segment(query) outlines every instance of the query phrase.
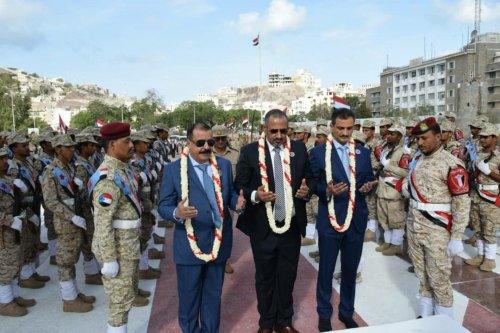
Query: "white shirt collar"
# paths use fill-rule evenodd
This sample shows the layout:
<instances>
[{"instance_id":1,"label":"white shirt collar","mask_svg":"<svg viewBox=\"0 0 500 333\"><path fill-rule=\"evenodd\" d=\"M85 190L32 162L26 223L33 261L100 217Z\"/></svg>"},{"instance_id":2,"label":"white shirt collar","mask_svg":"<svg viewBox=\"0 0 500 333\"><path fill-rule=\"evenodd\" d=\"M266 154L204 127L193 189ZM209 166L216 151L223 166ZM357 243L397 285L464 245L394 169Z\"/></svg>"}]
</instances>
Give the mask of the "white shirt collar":
<instances>
[{"instance_id":1,"label":"white shirt collar","mask_svg":"<svg viewBox=\"0 0 500 333\"><path fill-rule=\"evenodd\" d=\"M340 143L335 139L333 139L333 142L336 149L345 149L346 145L346 144L343 145Z\"/></svg>"}]
</instances>

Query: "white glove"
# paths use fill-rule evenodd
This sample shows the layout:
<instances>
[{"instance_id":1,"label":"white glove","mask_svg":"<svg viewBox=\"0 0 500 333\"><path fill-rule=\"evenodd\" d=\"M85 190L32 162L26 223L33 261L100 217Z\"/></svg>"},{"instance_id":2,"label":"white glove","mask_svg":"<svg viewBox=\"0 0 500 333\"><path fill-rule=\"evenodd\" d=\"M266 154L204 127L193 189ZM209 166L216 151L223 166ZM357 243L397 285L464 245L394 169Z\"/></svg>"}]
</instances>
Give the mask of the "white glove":
<instances>
[{"instance_id":1,"label":"white glove","mask_svg":"<svg viewBox=\"0 0 500 333\"><path fill-rule=\"evenodd\" d=\"M117 261L112 261L114 262L106 262L104 263L102 268L101 269L101 273L107 277L113 278L117 276L119 269L119 265Z\"/></svg>"},{"instance_id":2,"label":"white glove","mask_svg":"<svg viewBox=\"0 0 500 333\"><path fill-rule=\"evenodd\" d=\"M14 216L13 221L10 227L11 228L16 230L20 232L21 232L22 228L22 219L18 216Z\"/></svg>"},{"instance_id":3,"label":"white glove","mask_svg":"<svg viewBox=\"0 0 500 333\"><path fill-rule=\"evenodd\" d=\"M382 154L380 161L380 162L384 167L387 166L390 160L386 159L386 155L388 154Z\"/></svg>"},{"instance_id":4,"label":"white glove","mask_svg":"<svg viewBox=\"0 0 500 333\"><path fill-rule=\"evenodd\" d=\"M491 174L491 170L488 164L489 163L485 163L484 160L482 160L476 164L476 166L480 171L486 175L490 175Z\"/></svg>"},{"instance_id":5,"label":"white glove","mask_svg":"<svg viewBox=\"0 0 500 333\"><path fill-rule=\"evenodd\" d=\"M459 240L451 239L448 244L447 251L447 253L450 258L456 255L464 250L462 240Z\"/></svg>"},{"instance_id":6,"label":"white glove","mask_svg":"<svg viewBox=\"0 0 500 333\"><path fill-rule=\"evenodd\" d=\"M77 215L74 215L71 220L73 224L85 230L86 230L86 220L83 218Z\"/></svg>"},{"instance_id":7,"label":"white glove","mask_svg":"<svg viewBox=\"0 0 500 333\"><path fill-rule=\"evenodd\" d=\"M28 192L28 188L27 187L22 180L18 179L15 179L13 182L13 183L22 193L26 193Z\"/></svg>"},{"instance_id":8,"label":"white glove","mask_svg":"<svg viewBox=\"0 0 500 333\"><path fill-rule=\"evenodd\" d=\"M34 224L34 225L38 227L40 225L40 221L39 217L35 214L31 216L28 220Z\"/></svg>"},{"instance_id":9,"label":"white glove","mask_svg":"<svg viewBox=\"0 0 500 333\"><path fill-rule=\"evenodd\" d=\"M74 180L74 182L79 189L82 190L84 188L84 184L82 180L78 178L75 177Z\"/></svg>"}]
</instances>

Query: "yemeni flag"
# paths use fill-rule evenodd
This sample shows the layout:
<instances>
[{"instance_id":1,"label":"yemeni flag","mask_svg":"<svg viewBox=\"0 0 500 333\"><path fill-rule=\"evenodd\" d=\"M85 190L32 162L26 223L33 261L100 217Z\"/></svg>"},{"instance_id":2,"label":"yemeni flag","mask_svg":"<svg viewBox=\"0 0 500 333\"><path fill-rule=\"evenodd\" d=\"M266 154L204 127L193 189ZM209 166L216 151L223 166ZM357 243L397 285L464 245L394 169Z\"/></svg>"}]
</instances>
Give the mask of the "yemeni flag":
<instances>
[{"instance_id":1,"label":"yemeni flag","mask_svg":"<svg viewBox=\"0 0 500 333\"><path fill-rule=\"evenodd\" d=\"M253 46L258 46L259 44L259 38L260 40L259 34L257 37L253 39Z\"/></svg>"},{"instance_id":2,"label":"yemeni flag","mask_svg":"<svg viewBox=\"0 0 500 333\"><path fill-rule=\"evenodd\" d=\"M59 129L61 133L67 133L68 128L66 124L64 122L61 116L59 114Z\"/></svg>"},{"instance_id":3,"label":"yemeni flag","mask_svg":"<svg viewBox=\"0 0 500 333\"><path fill-rule=\"evenodd\" d=\"M343 98L336 96L332 96L331 107L335 108L333 109L338 109L342 108L351 109L351 108Z\"/></svg>"},{"instance_id":4,"label":"yemeni flag","mask_svg":"<svg viewBox=\"0 0 500 333\"><path fill-rule=\"evenodd\" d=\"M101 119L97 119L95 124L96 126L96 127L100 128L106 124L105 120Z\"/></svg>"}]
</instances>

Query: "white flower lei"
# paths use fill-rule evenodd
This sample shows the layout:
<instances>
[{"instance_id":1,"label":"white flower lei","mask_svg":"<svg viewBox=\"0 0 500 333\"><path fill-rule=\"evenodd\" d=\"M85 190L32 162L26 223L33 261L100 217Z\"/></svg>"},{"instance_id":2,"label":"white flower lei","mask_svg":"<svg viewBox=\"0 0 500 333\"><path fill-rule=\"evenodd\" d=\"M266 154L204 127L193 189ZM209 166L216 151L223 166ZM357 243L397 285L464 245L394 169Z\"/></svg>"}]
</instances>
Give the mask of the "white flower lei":
<instances>
[{"instance_id":1,"label":"white flower lei","mask_svg":"<svg viewBox=\"0 0 500 333\"><path fill-rule=\"evenodd\" d=\"M222 239L223 223L221 224L220 229L216 228L214 230L214 240L211 253L207 254L202 252L198 246L191 219L186 219L184 223L189 244L194 255L199 259L206 262L215 261L218 255ZM212 179L214 183L215 192L215 196L222 222L224 219L223 199L221 191L221 182L219 170L216 159L214 154L212 152L210 159L210 165L212 169ZM181 157L181 195L183 199L187 199L184 205L189 206L188 169L188 162L189 148L185 147L182 152Z\"/></svg>"},{"instance_id":2,"label":"white flower lei","mask_svg":"<svg viewBox=\"0 0 500 333\"><path fill-rule=\"evenodd\" d=\"M334 198L332 198L328 204L328 217L333 228L338 232L345 232L349 227L352 220L355 203L356 179L355 147L355 141L350 137L349 144L349 167L350 171L349 176L350 187L349 192L349 198L347 214L344 224L341 227L337 222L334 207ZM328 185L332 180L332 167L331 158L333 143L333 139L332 135L329 135L326 144L325 162L326 182Z\"/></svg>"},{"instance_id":3,"label":"white flower lei","mask_svg":"<svg viewBox=\"0 0 500 333\"><path fill-rule=\"evenodd\" d=\"M274 233L281 234L289 230L290 227L293 209L293 197L291 184L290 159L290 141L288 137L284 147L283 171L285 180L284 184L286 208L285 215L285 221L284 226L280 227L277 226L275 221L271 202L266 202L265 205L269 224L271 229ZM262 185L265 192L269 191L269 182L266 165L265 158L266 157L265 152L266 140L263 132L258 141L258 151L259 163Z\"/></svg>"}]
</instances>

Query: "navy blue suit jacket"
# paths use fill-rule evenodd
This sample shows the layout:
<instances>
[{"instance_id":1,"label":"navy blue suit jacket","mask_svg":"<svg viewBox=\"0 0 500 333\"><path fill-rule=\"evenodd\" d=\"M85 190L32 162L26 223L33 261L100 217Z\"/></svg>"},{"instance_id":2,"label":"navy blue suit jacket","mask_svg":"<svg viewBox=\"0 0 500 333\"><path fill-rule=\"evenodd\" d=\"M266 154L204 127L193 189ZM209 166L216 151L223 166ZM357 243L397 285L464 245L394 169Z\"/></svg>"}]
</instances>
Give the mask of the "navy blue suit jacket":
<instances>
[{"instance_id":1,"label":"navy blue suit jacket","mask_svg":"<svg viewBox=\"0 0 500 333\"><path fill-rule=\"evenodd\" d=\"M213 221L209 201L202 184L199 179L190 160L188 158L188 170L189 204L198 210L198 216L192 220L193 227L197 238L198 247L205 253L210 253L213 245L215 227ZM238 196L234 188L233 183L232 167L230 161L224 158L216 157L220 172L222 184L222 193L224 205L223 237L216 263L223 263L230 257L232 245L232 221L229 208L234 210L237 202ZM175 221L173 213L178 204L181 200L180 167L180 159L167 165L164 170L163 179L160 191L160 198L158 211L162 218L172 221ZM176 222L175 226L173 246L174 262L181 265L196 265L205 264L205 262L195 257L189 245L184 224L181 222Z\"/></svg>"},{"instance_id":2,"label":"navy blue suit jacket","mask_svg":"<svg viewBox=\"0 0 500 333\"><path fill-rule=\"evenodd\" d=\"M310 164L313 178L316 184L315 191L319 199L317 220L316 227L319 234L339 234L331 225L328 216L328 212L327 205L328 201L326 190L327 186L326 182L325 161L326 145L323 144L312 149L310 153ZM366 183L374 179L369 150L361 145L356 145L356 184L355 207L350 228L359 233L364 233L367 225L368 212L365 195L359 192L359 188ZM342 182L349 184L348 178L336 149L333 146L332 153L332 176L334 184ZM348 190L342 194L334 197L335 212L338 224L342 225L346 218L348 202Z\"/></svg>"}]
</instances>

